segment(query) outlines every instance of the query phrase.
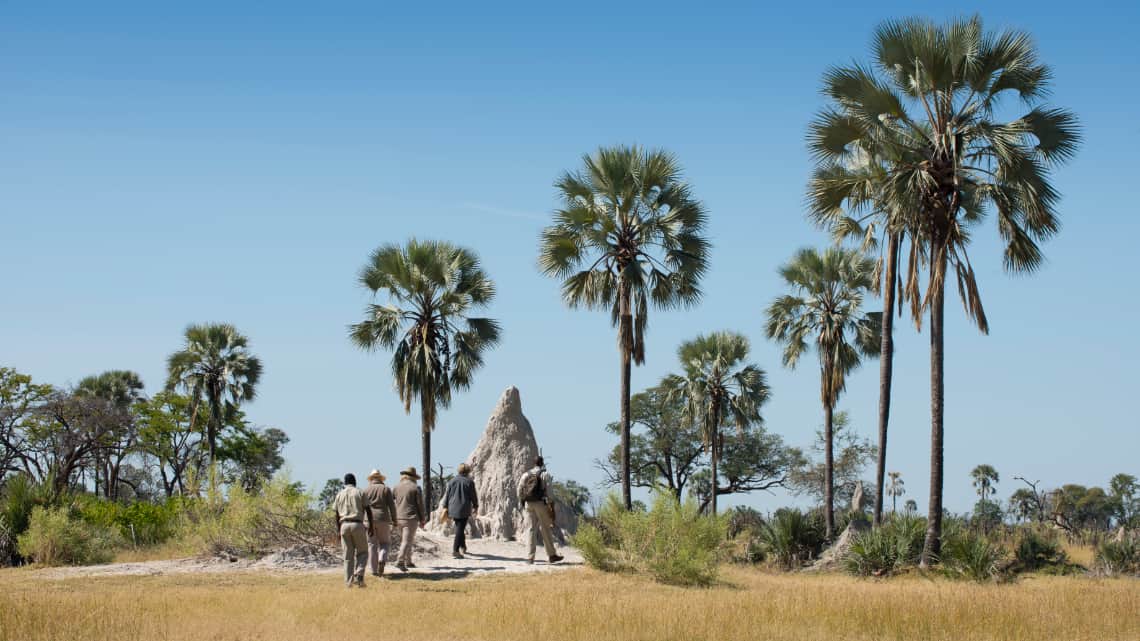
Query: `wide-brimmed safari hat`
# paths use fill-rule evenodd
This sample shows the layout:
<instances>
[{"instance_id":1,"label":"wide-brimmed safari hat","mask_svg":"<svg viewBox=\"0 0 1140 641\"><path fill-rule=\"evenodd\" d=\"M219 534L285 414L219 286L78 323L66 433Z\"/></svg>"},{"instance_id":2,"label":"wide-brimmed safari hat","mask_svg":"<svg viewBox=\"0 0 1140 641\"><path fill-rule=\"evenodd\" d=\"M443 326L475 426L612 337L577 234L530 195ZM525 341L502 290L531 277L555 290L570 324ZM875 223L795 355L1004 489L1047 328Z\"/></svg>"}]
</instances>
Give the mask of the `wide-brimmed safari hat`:
<instances>
[{"instance_id":1,"label":"wide-brimmed safari hat","mask_svg":"<svg viewBox=\"0 0 1140 641\"><path fill-rule=\"evenodd\" d=\"M457 472L462 475L470 474L472 467L469 463L460 463L457 469Z\"/></svg>"},{"instance_id":2,"label":"wide-brimmed safari hat","mask_svg":"<svg viewBox=\"0 0 1140 641\"><path fill-rule=\"evenodd\" d=\"M416 471L416 467L412 466L401 471L401 475L409 477L415 479L419 479L420 477Z\"/></svg>"},{"instance_id":3,"label":"wide-brimmed safari hat","mask_svg":"<svg viewBox=\"0 0 1140 641\"><path fill-rule=\"evenodd\" d=\"M378 470L374 468L367 477L370 481L374 479L378 480L382 482L386 479L385 475Z\"/></svg>"}]
</instances>

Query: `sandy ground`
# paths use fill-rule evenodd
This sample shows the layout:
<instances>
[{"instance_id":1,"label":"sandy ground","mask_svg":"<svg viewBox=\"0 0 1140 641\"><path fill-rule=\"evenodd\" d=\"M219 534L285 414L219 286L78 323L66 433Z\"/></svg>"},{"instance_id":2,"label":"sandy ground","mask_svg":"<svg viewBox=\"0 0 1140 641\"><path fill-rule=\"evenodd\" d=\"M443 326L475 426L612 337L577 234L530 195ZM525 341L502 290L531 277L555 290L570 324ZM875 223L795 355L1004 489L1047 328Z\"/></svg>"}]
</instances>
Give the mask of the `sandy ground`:
<instances>
[{"instance_id":1,"label":"sandy ground","mask_svg":"<svg viewBox=\"0 0 1140 641\"><path fill-rule=\"evenodd\" d=\"M502 541L468 538L468 553L464 559L452 559L450 538L422 531L417 534L414 562L417 567L402 573L389 563L385 572L386 576L392 578L423 576L434 579L467 577L501 573L553 572L582 565L583 561L577 550L569 547L560 547L558 552L566 558L557 564L548 564L540 544L534 565L526 563L527 546L521 541ZM259 560L216 558L195 558L44 569L35 573L43 579L86 578L108 576L146 576L195 573L255 572L298 573L337 573L342 571L339 548L320 549L301 546L277 552ZM396 556L394 548L389 557Z\"/></svg>"}]
</instances>

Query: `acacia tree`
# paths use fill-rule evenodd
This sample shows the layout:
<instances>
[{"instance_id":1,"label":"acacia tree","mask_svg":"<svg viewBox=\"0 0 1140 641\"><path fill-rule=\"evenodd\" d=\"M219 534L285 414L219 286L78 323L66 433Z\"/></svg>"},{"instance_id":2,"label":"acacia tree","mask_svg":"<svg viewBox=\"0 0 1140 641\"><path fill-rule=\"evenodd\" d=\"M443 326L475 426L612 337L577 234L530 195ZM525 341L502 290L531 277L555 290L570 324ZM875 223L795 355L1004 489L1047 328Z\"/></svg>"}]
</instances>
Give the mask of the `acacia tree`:
<instances>
[{"instance_id":1,"label":"acacia tree","mask_svg":"<svg viewBox=\"0 0 1140 641\"><path fill-rule=\"evenodd\" d=\"M1059 197L1050 180L1049 169L1073 157L1080 139L1077 118L1070 112L1041 105L1049 90L1051 70L1041 62L1030 35L1020 31L986 32L979 17L938 24L919 18L883 22L873 34L873 67L858 65L830 69L826 75L824 92L838 107L823 112L812 126L811 149L821 162L840 167L851 164L871 149L887 173L875 195L888 210L906 215L905 229L919 240L911 243L905 290L915 319L929 312L931 351L931 458L929 514L920 565L927 566L940 553L943 484L944 394L944 298L946 279L955 278L967 315L984 332L989 331L974 270L967 252L972 229L991 211L995 212L1007 271L1032 272L1043 262L1039 244L1059 230L1056 208ZM999 117L1004 97L1015 94L1029 110L1008 122ZM926 292L920 293L917 273L926 264Z\"/></svg>"},{"instance_id":2,"label":"acacia tree","mask_svg":"<svg viewBox=\"0 0 1140 641\"><path fill-rule=\"evenodd\" d=\"M168 393L181 388L191 400L191 423L195 422L201 403L206 402L208 413L206 437L210 464L216 463L217 441L228 417L238 410L243 403L254 399L262 368L260 360L249 351L249 340L232 325L212 323L189 326L185 331L185 344L183 349L168 356L168 377L166 388Z\"/></svg>"},{"instance_id":3,"label":"acacia tree","mask_svg":"<svg viewBox=\"0 0 1140 641\"><path fill-rule=\"evenodd\" d=\"M203 465L202 447L203 433L200 419L195 423L192 418L191 402L187 397L168 392L160 392L150 399L135 404L134 411L139 428L138 446L141 452L153 459L166 496L186 494L188 475L200 471Z\"/></svg>"},{"instance_id":4,"label":"acacia tree","mask_svg":"<svg viewBox=\"0 0 1140 641\"><path fill-rule=\"evenodd\" d=\"M632 508L630 453L630 387L631 365L645 363L644 339L650 306L663 309L694 305L700 298L699 282L707 267L708 244L703 235L706 218L704 207L692 194L675 157L666 151L621 146L600 149L592 155L583 156L581 170L565 173L555 184L563 204L555 213L553 224L543 231L540 246L539 266L543 273L562 280L562 299L571 307L610 311L612 324L618 328L618 344L621 360L620 417L622 498L626 509Z\"/></svg>"},{"instance_id":5,"label":"acacia tree","mask_svg":"<svg viewBox=\"0 0 1140 641\"><path fill-rule=\"evenodd\" d=\"M80 381L75 390L75 394L108 404L108 411L103 415L111 422L102 432L101 446L93 453L95 493L102 492L106 498L117 499L122 480L121 473L125 459L134 453L138 432L131 409L132 405L143 398L144 383L136 372L122 370L111 370L98 375L86 377Z\"/></svg>"},{"instance_id":6,"label":"acacia tree","mask_svg":"<svg viewBox=\"0 0 1140 641\"><path fill-rule=\"evenodd\" d=\"M762 423L760 408L767 400L770 394L764 371L754 364L746 362L749 356L750 344L745 336L734 332L723 331L699 336L683 343L678 349L678 356L685 374L667 376L660 385L675 397L686 399L686 412L699 427L703 442L710 458L709 491L711 514L717 514L717 495L721 492L717 464L723 448L722 424L728 423L736 426L738 437L743 438L747 429L753 425Z\"/></svg>"},{"instance_id":7,"label":"acacia tree","mask_svg":"<svg viewBox=\"0 0 1140 641\"><path fill-rule=\"evenodd\" d=\"M826 470L824 503L826 538L832 540L834 532L833 472L834 468L833 439L834 408L845 386L847 375L860 364L862 355L873 356L878 354L875 338L880 334L880 314L876 312L864 313L862 307L864 296L873 286L873 263L858 252L832 246L822 253L812 249L802 249L781 269L780 273L793 293L779 297L767 308L766 335L784 345L783 360L785 367L794 368L803 354L809 350L809 342L814 343L820 366L821 382L821 400L824 411L825 464Z\"/></svg>"},{"instance_id":8,"label":"acacia tree","mask_svg":"<svg viewBox=\"0 0 1140 641\"><path fill-rule=\"evenodd\" d=\"M374 251L360 273L359 282L374 295L385 295L387 303L368 305L363 322L350 326L350 340L361 349L371 351L381 348L393 350L391 369L396 389L406 413L410 413L413 401L419 401L421 417L423 491L426 513L432 510L431 434L435 427L439 409L449 407L453 392L470 388L474 371L483 365L485 352L497 344L501 333L499 324L490 318L469 316L470 311L488 306L495 295L494 284L482 268L475 253L447 242L411 240L403 245L387 244Z\"/></svg>"}]
</instances>

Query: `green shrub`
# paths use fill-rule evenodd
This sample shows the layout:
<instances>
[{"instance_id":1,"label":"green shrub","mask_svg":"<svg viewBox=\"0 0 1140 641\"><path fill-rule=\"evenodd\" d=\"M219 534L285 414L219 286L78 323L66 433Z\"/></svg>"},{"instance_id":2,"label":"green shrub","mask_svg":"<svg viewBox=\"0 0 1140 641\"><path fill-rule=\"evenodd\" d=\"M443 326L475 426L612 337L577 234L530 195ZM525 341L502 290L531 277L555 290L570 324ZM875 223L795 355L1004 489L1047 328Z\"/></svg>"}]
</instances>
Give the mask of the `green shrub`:
<instances>
[{"instance_id":1,"label":"green shrub","mask_svg":"<svg viewBox=\"0 0 1140 641\"><path fill-rule=\"evenodd\" d=\"M23 474L10 477L5 481L0 499L0 565L17 565L22 559L18 547L18 536L27 530L33 509L37 506L47 504L48 500L47 488L37 484Z\"/></svg>"},{"instance_id":2,"label":"green shrub","mask_svg":"<svg viewBox=\"0 0 1140 641\"><path fill-rule=\"evenodd\" d=\"M74 517L66 509L35 507L32 512L27 531L18 537L19 553L42 565L83 565L109 562L113 557L115 549L122 544L122 539L114 529L101 526L94 526Z\"/></svg>"},{"instance_id":3,"label":"green shrub","mask_svg":"<svg viewBox=\"0 0 1140 641\"><path fill-rule=\"evenodd\" d=\"M130 541L138 545L153 545L165 542L177 533L181 512L181 499L170 499L161 504L139 501L125 504L109 501L95 497L86 497L78 503L80 513L85 521L97 525L116 528L125 540Z\"/></svg>"},{"instance_id":4,"label":"green shrub","mask_svg":"<svg viewBox=\"0 0 1140 641\"><path fill-rule=\"evenodd\" d=\"M247 557L258 557L274 549L295 544L318 544L336 537L332 519L313 508L314 500L302 491L284 475L280 474L263 483L255 492L247 492L235 485L224 499L215 486L203 499L184 499L181 519L183 540L191 549L208 554L226 554Z\"/></svg>"},{"instance_id":5,"label":"green shrub","mask_svg":"<svg viewBox=\"0 0 1140 641\"><path fill-rule=\"evenodd\" d=\"M797 509L785 508L776 511L772 518L760 530L759 539L769 558L784 569L793 569L816 557L823 545L823 526L815 514L801 512Z\"/></svg>"},{"instance_id":6,"label":"green shrub","mask_svg":"<svg viewBox=\"0 0 1140 641\"><path fill-rule=\"evenodd\" d=\"M716 579L720 552L726 538L727 525L725 517L703 516L694 500L678 504L668 492L656 492L649 511L625 511L616 497L610 496L599 512L595 523L583 526L573 538L573 543L580 551L588 564L600 570L612 572L642 572L650 574L659 582L668 584L708 586Z\"/></svg>"},{"instance_id":7,"label":"green shrub","mask_svg":"<svg viewBox=\"0 0 1140 641\"><path fill-rule=\"evenodd\" d=\"M1002 578L1002 563L1006 553L1001 547L979 534L967 531L957 536L943 540L940 561L944 573L953 578L962 578L981 582Z\"/></svg>"},{"instance_id":8,"label":"green shrub","mask_svg":"<svg viewBox=\"0 0 1140 641\"><path fill-rule=\"evenodd\" d=\"M1140 574L1140 539L1127 537L1120 541L1105 541L1098 546L1095 557L1094 568L1096 572L1108 575L1127 574Z\"/></svg>"},{"instance_id":9,"label":"green shrub","mask_svg":"<svg viewBox=\"0 0 1140 641\"><path fill-rule=\"evenodd\" d=\"M1014 547L1014 556L1018 569L1025 571L1034 571L1045 567L1065 565L1067 558L1060 544L1055 539L1049 538L1031 529L1026 529Z\"/></svg>"},{"instance_id":10,"label":"green shrub","mask_svg":"<svg viewBox=\"0 0 1140 641\"><path fill-rule=\"evenodd\" d=\"M870 530L857 535L844 559L844 565L848 572L860 576L880 576L900 571L905 567L917 563L923 545L925 533L925 520L919 517L898 515L889 519L878 528Z\"/></svg>"}]
</instances>

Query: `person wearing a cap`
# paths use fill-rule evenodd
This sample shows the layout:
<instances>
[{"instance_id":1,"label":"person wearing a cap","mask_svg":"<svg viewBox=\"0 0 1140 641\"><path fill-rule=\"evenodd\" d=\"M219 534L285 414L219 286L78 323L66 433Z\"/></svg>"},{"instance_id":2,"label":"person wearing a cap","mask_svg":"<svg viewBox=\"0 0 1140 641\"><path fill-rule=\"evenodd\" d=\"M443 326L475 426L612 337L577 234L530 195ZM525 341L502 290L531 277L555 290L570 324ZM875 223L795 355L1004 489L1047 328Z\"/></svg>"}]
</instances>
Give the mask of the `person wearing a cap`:
<instances>
[{"instance_id":1,"label":"person wearing a cap","mask_svg":"<svg viewBox=\"0 0 1140 641\"><path fill-rule=\"evenodd\" d=\"M453 557L461 559L466 552L465 531L469 518L477 512L478 504L475 484L470 477L471 466L466 463L462 463L458 466L457 475L448 482L440 506L446 508L448 515L455 525L455 536L453 544Z\"/></svg>"},{"instance_id":2,"label":"person wearing a cap","mask_svg":"<svg viewBox=\"0 0 1140 641\"><path fill-rule=\"evenodd\" d=\"M400 535L401 542L397 560L397 568L406 572L408 568L415 568L412 559L412 554L414 550L414 538L418 528L423 527L426 521L424 510L422 491L417 482L420 477L413 466L401 471L401 479L394 491L395 498L396 520Z\"/></svg>"},{"instance_id":3,"label":"person wearing a cap","mask_svg":"<svg viewBox=\"0 0 1140 641\"><path fill-rule=\"evenodd\" d=\"M363 491L366 501L371 509L373 520L373 528L368 540L368 551L369 565L373 576L382 577L389 550L391 529L396 525L396 509L392 490L383 483L387 479L379 470L373 469L368 476L369 485Z\"/></svg>"},{"instance_id":4,"label":"person wearing a cap","mask_svg":"<svg viewBox=\"0 0 1140 641\"><path fill-rule=\"evenodd\" d=\"M525 508L529 515L530 533L528 540L528 563L533 564L535 559L537 540L541 538L550 563L556 563L563 560L563 556L557 554L554 543L552 530L555 524L553 518L552 503L549 491L552 485L552 479L546 468L542 455L536 457L534 465L524 476L533 476L537 478L537 482L525 500Z\"/></svg>"},{"instance_id":5,"label":"person wearing a cap","mask_svg":"<svg viewBox=\"0 0 1140 641\"><path fill-rule=\"evenodd\" d=\"M363 492L356 488L356 480L352 472L344 475L344 487L333 500L337 529L341 537L345 574L346 587L364 587L364 573L368 553L367 538L373 530L373 521L371 512Z\"/></svg>"}]
</instances>

